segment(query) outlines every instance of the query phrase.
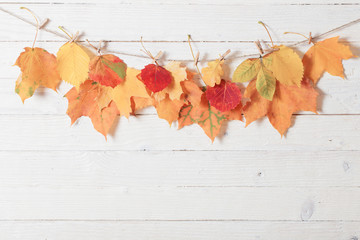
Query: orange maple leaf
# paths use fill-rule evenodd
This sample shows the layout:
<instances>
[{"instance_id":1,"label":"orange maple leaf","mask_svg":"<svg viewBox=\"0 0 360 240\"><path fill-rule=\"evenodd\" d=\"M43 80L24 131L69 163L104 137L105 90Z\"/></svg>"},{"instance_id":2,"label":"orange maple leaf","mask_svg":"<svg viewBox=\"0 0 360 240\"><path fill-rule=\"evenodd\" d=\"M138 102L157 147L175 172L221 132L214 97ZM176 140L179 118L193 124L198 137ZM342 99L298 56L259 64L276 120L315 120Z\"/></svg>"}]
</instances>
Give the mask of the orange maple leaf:
<instances>
[{"instance_id":1,"label":"orange maple leaf","mask_svg":"<svg viewBox=\"0 0 360 240\"><path fill-rule=\"evenodd\" d=\"M316 43L307 51L303 57L302 61L304 66L304 74L311 80L316 84L325 71L329 73L334 76L338 76L344 78L344 71L342 63L342 59L349 59L357 56L352 54L350 47L338 42L339 36L320 41Z\"/></svg>"},{"instance_id":2,"label":"orange maple leaf","mask_svg":"<svg viewBox=\"0 0 360 240\"><path fill-rule=\"evenodd\" d=\"M93 124L95 129L101 133L106 137L107 134L114 122L116 117L119 113L115 103L107 98L105 95L109 93L98 83L91 80L88 80L79 86L79 91L74 87L65 95L69 102L67 112L68 115L71 119L71 124L73 124L79 117L83 116L87 116L91 118ZM101 106L107 101L109 101L108 106L102 108Z\"/></svg>"},{"instance_id":3,"label":"orange maple leaf","mask_svg":"<svg viewBox=\"0 0 360 240\"><path fill-rule=\"evenodd\" d=\"M176 121L179 117L179 114L180 110L184 104L184 99L179 100L177 99L171 100L168 94L162 101L156 103L155 105L159 118L164 119L168 122L171 127L172 122Z\"/></svg>"},{"instance_id":4,"label":"orange maple leaf","mask_svg":"<svg viewBox=\"0 0 360 240\"><path fill-rule=\"evenodd\" d=\"M153 98L135 97L131 97L131 102L132 114L136 114L136 111L155 105L155 100Z\"/></svg>"},{"instance_id":5,"label":"orange maple leaf","mask_svg":"<svg viewBox=\"0 0 360 240\"><path fill-rule=\"evenodd\" d=\"M41 48L34 48L26 47L24 52L22 52L16 61L15 65L19 66L21 70L21 74L16 82L15 92L20 96L23 102L34 94L34 92L39 86L43 86L54 90L55 91L61 80L60 76L57 70L57 66L56 57L45 50Z\"/></svg>"},{"instance_id":6,"label":"orange maple leaf","mask_svg":"<svg viewBox=\"0 0 360 240\"><path fill-rule=\"evenodd\" d=\"M226 113L227 120L236 120L243 121L243 117L242 115L243 111L243 107L241 102L240 102L235 109L232 110L227 112Z\"/></svg>"},{"instance_id":7,"label":"orange maple leaf","mask_svg":"<svg viewBox=\"0 0 360 240\"><path fill-rule=\"evenodd\" d=\"M272 102L262 97L258 92L256 88L256 80L252 80L247 87L243 97L250 98L250 102L247 102L243 109L246 120L246 127L252 122L267 115L270 122L277 131L283 136L291 124L291 117L294 112L301 111L311 111L316 113L316 99L318 94L307 79L304 79L301 84L301 87L293 86L286 86L277 81L276 89Z\"/></svg>"},{"instance_id":8,"label":"orange maple leaf","mask_svg":"<svg viewBox=\"0 0 360 240\"><path fill-rule=\"evenodd\" d=\"M185 94L185 98L194 106L198 106L200 104L202 97L203 93L204 93L196 83L191 80L187 80L182 82L182 87Z\"/></svg>"}]
</instances>

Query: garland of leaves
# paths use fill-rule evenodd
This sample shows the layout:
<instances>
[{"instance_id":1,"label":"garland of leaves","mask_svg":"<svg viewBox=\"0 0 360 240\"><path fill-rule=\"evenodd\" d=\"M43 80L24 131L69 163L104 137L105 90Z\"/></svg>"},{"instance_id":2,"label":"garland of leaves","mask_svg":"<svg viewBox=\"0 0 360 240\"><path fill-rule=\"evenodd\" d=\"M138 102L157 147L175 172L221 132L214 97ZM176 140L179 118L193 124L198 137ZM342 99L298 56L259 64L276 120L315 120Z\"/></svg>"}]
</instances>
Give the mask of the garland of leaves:
<instances>
[{"instance_id":1,"label":"garland of leaves","mask_svg":"<svg viewBox=\"0 0 360 240\"><path fill-rule=\"evenodd\" d=\"M100 46L96 47L88 41L89 46L97 52L95 56L78 38L78 34L70 35L62 26L58 28L66 34L68 40L58 51L56 56L41 48L35 47L37 35L40 29L65 37L57 32L43 28L47 20L41 23L29 9L23 8L31 13L36 21L36 25L2 8L0 10L36 26L36 33L32 47L26 47L15 63L22 71L16 82L15 90L23 102L32 96L38 87L42 86L55 90L62 80L75 86L64 95L69 101L67 113L71 119L71 125L82 116L89 116L95 129L106 137L118 115L128 117L134 115L138 110L151 106L156 108L159 118L165 119L170 125L177 120L179 129L192 124L198 124L213 142L225 121L246 119L246 126L256 120L267 116L271 124L283 136L291 124L291 116L298 111L311 111L317 114L317 92L314 87L324 72L344 78L342 60L355 57L349 47L340 42L338 36L315 42L315 37L289 32L285 32L303 36L307 39L292 45L308 42L311 46L301 59L289 46L275 45L265 24L259 21L269 35L271 46L264 50L260 41L255 42L260 53L241 57L259 57L246 59L236 69L231 80L223 80L225 59L230 52L230 49L217 59L208 62L206 68L198 69L199 53L195 55L192 48L190 34L188 40L196 71L189 70L178 61L171 61L163 67L158 61L161 52L155 56L146 49L141 38L142 50L152 62L140 70L128 67L120 58L112 54L103 54ZM360 21L359 19L319 35L316 38ZM241 87L237 83L249 82L242 97ZM243 106L242 102L243 97L249 99ZM140 55L124 54L137 57ZM201 80L200 85L197 80Z\"/></svg>"}]
</instances>

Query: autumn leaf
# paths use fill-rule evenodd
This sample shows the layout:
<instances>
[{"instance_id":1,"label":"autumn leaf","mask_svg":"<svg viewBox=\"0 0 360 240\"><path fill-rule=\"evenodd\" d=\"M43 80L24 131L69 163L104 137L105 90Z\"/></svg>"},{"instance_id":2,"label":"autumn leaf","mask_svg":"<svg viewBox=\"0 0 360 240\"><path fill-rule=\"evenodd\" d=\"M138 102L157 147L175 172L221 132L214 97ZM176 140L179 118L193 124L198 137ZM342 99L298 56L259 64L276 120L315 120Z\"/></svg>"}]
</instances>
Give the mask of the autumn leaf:
<instances>
[{"instance_id":1,"label":"autumn leaf","mask_svg":"<svg viewBox=\"0 0 360 240\"><path fill-rule=\"evenodd\" d=\"M202 95L203 97L203 92L197 84L191 80L187 80L182 82L182 86L183 90L186 95L185 97L193 106L197 106L201 103Z\"/></svg>"},{"instance_id":2,"label":"autumn leaf","mask_svg":"<svg viewBox=\"0 0 360 240\"><path fill-rule=\"evenodd\" d=\"M67 42L60 48L57 54L57 64L59 73L61 77L64 81L69 83L73 85L78 89L81 84L88 79L88 73L89 69L90 57L83 48L83 47L74 42Z\"/></svg>"},{"instance_id":3,"label":"autumn leaf","mask_svg":"<svg viewBox=\"0 0 360 240\"><path fill-rule=\"evenodd\" d=\"M224 62L224 60L217 59L217 60L209 62L208 63L208 67L202 68L201 72L202 74L202 78L206 85L213 87L216 85L214 84L220 84L222 77L224 74L224 70L223 72L222 66Z\"/></svg>"},{"instance_id":4,"label":"autumn leaf","mask_svg":"<svg viewBox=\"0 0 360 240\"><path fill-rule=\"evenodd\" d=\"M116 104L112 100L109 105L101 110L99 111L95 111L89 116L95 129L99 132L104 135L105 139L107 139L107 135L114 123L118 114L118 110Z\"/></svg>"},{"instance_id":5,"label":"autumn leaf","mask_svg":"<svg viewBox=\"0 0 360 240\"><path fill-rule=\"evenodd\" d=\"M256 81L254 80L250 82L245 91L244 97L249 98L251 101L246 104L243 109L246 120L246 127L252 122L267 115L270 122L277 131L283 136L291 124L291 117L294 112L301 111L311 111L316 113L316 99L318 94L315 89L314 89L307 78L302 81L301 87L293 86L287 86L277 82L275 94L272 101L267 100L260 95L256 89Z\"/></svg>"},{"instance_id":6,"label":"autumn leaf","mask_svg":"<svg viewBox=\"0 0 360 240\"><path fill-rule=\"evenodd\" d=\"M89 116L95 111L100 110L97 100L99 91L99 83L88 80L81 84L79 90L74 87L68 91L65 95L69 102L68 106L67 113L71 119L71 124L74 124L77 119L82 116Z\"/></svg>"},{"instance_id":7,"label":"autumn leaf","mask_svg":"<svg viewBox=\"0 0 360 240\"><path fill-rule=\"evenodd\" d=\"M349 59L357 56L352 54L350 47L338 42L339 37L333 37L316 43L307 51L303 57L302 61L304 65L304 74L311 80L316 84L325 71L329 73L334 76L338 76L344 78L344 71L342 63L342 59Z\"/></svg>"},{"instance_id":8,"label":"autumn leaf","mask_svg":"<svg viewBox=\"0 0 360 240\"><path fill-rule=\"evenodd\" d=\"M167 87L160 91L154 94L154 98L158 101L164 100L167 95L168 95L171 100L176 100L174 99L180 100L181 96L183 93L183 91L181 86L181 82L185 80L186 80L187 76L186 67L181 67L181 63L179 62L173 61L164 66L164 68L171 73L173 80Z\"/></svg>"},{"instance_id":9,"label":"autumn leaf","mask_svg":"<svg viewBox=\"0 0 360 240\"><path fill-rule=\"evenodd\" d=\"M241 99L241 92L238 86L234 83L232 83L228 81L222 80L220 84L216 85L213 87L207 87L206 94L207 99L208 99L211 106L222 112L224 112L229 111L233 109L240 103Z\"/></svg>"},{"instance_id":10,"label":"autumn leaf","mask_svg":"<svg viewBox=\"0 0 360 240\"><path fill-rule=\"evenodd\" d=\"M137 76L139 80L143 82L148 89L155 93L160 91L166 88L171 83L173 79L171 74L169 71L162 67L156 64L148 64L141 70L141 74Z\"/></svg>"},{"instance_id":11,"label":"autumn leaf","mask_svg":"<svg viewBox=\"0 0 360 240\"><path fill-rule=\"evenodd\" d=\"M24 52L22 52L16 61L15 65L19 66L21 70L21 74L16 82L15 91L21 98L23 102L34 94L35 90L40 86L43 86L54 90L55 91L61 80L61 79L57 70L57 66L56 57L45 50L41 48L34 48L26 47Z\"/></svg>"},{"instance_id":12,"label":"autumn leaf","mask_svg":"<svg viewBox=\"0 0 360 240\"><path fill-rule=\"evenodd\" d=\"M125 81L114 88L112 92L112 98L116 104L119 110L121 116L129 117L130 113L133 111L131 105L131 97L135 97L150 98L150 97L143 83L138 80L137 77L141 71L133 68L127 68Z\"/></svg>"},{"instance_id":13,"label":"autumn leaf","mask_svg":"<svg viewBox=\"0 0 360 240\"><path fill-rule=\"evenodd\" d=\"M264 61L263 62L266 67L272 72L275 77L281 84L289 86L295 85L299 87L301 86L301 82L303 78L304 68L301 60L297 53L296 53L290 48L281 44L280 46L273 46L274 52L270 53L263 57ZM270 57L271 61L265 61Z\"/></svg>"},{"instance_id":14,"label":"autumn leaf","mask_svg":"<svg viewBox=\"0 0 360 240\"><path fill-rule=\"evenodd\" d=\"M135 97L131 97L131 103L132 113L135 114L137 110L138 111L147 107L154 106L155 104L155 100L153 98Z\"/></svg>"},{"instance_id":15,"label":"autumn leaf","mask_svg":"<svg viewBox=\"0 0 360 240\"><path fill-rule=\"evenodd\" d=\"M82 116L87 116L91 118L93 124L95 129L101 133L106 137L109 130L114 122L116 115L118 115L118 111L115 103L110 100L109 105L101 109L99 105L99 100L107 97L102 96L108 92L103 90L104 87L97 83L91 80L86 81L80 85L79 90L74 87L65 95L67 98L69 103L68 106L67 113L71 120L71 124L74 124L77 119Z\"/></svg>"},{"instance_id":16,"label":"autumn leaf","mask_svg":"<svg viewBox=\"0 0 360 240\"><path fill-rule=\"evenodd\" d=\"M262 64L260 64L260 68L257 77L256 84L256 88L260 95L268 100L272 101L274 93L275 93L276 85L276 79L270 70L269 70Z\"/></svg>"},{"instance_id":17,"label":"autumn leaf","mask_svg":"<svg viewBox=\"0 0 360 240\"><path fill-rule=\"evenodd\" d=\"M182 107L179 114L180 116L178 120L179 124L178 125L178 130L184 127L195 123L199 125L203 129L206 134L213 142L215 138L219 133L221 129L221 126L228 117L223 113L211 106L206 98L205 94L203 94L202 101L198 106L194 106L190 104L187 104Z\"/></svg>"},{"instance_id":18,"label":"autumn leaf","mask_svg":"<svg viewBox=\"0 0 360 240\"><path fill-rule=\"evenodd\" d=\"M243 107L241 101L235 108L225 113L227 120L236 120L243 121L243 116L242 116L243 111Z\"/></svg>"},{"instance_id":19,"label":"autumn leaf","mask_svg":"<svg viewBox=\"0 0 360 240\"><path fill-rule=\"evenodd\" d=\"M171 100L168 94L164 99L157 103L155 105L159 118L164 119L168 122L170 126L175 121L179 118L179 114L180 110L184 104L184 100L179 100L177 99Z\"/></svg>"},{"instance_id":20,"label":"autumn leaf","mask_svg":"<svg viewBox=\"0 0 360 240\"><path fill-rule=\"evenodd\" d=\"M89 77L94 81L98 82L102 85L106 86L115 87L124 81L126 74L126 70L127 66L122 60L115 56L111 54L105 54L107 55L102 55L94 57L90 62L89 69Z\"/></svg>"},{"instance_id":21,"label":"autumn leaf","mask_svg":"<svg viewBox=\"0 0 360 240\"><path fill-rule=\"evenodd\" d=\"M251 59L247 59L240 64L236 69L233 74L232 82L241 82L243 83L246 82L253 80L257 76L260 69L261 63L261 59L259 58L253 58Z\"/></svg>"},{"instance_id":22,"label":"autumn leaf","mask_svg":"<svg viewBox=\"0 0 360 240\"><path fill-rule=\"evenodd\" d=\"M271 57L263 58L261 57L257 59L248 59L242 62L236 69L233 75L232 82L245 82L253 80L255 78L257 78L256 82L256 86L258 91L261 96L271 101L273 97L275 91L276 81L275 77L270 70L265 67L264 62L267 62L267 64L271 64L272 59Z\"/></svg>"}]
</instances>

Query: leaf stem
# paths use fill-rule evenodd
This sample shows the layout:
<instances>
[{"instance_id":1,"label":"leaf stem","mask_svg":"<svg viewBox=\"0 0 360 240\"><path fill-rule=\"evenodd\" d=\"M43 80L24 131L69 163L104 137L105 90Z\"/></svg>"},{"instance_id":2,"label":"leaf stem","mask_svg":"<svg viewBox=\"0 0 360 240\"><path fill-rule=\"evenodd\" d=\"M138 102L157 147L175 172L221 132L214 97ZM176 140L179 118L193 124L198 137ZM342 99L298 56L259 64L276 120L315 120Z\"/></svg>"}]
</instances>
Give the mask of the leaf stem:
<instances>
[{"instance_id":1,"label":"leaf stem","mask_svg":"<svg viewBox=\"0 0 360 240\"><path fill-rule=\"evenodd\" d=\"M188 34L188 42L190 49L194 62L194 64L201 79L202 80L203 80L202 77L201 73L198 66L199 58L199 51L196 56L195 58L195 56L192 48L191 41L191 36L192 35Z\"/></svg>"},{"instance_id":2,"label":"leaf stem","mask_svg":"<svg viewBox=\"0 0 360 240\"><path fill-rule=\"evenodd\" d=\"M66 34L70 39L71 41L73 38L73 36L68 33L64 28L63 26L58 26L58 28Z\"/></svg>"},{"instance_id":3,"label":"leaf stem","mask_svg":"<svg viewBox=\"0 0 360 240\"><path fill-rule=\"evenodd\" d=\"M98 54L101 55L101 47L97 48L92 44L90 43L88 39L86 39L87 43L94 49L95 49Z\"/></svg>"},{"instance_id":4,"label":"leaf stem","mask_svg":"<svg viewBox=\"0 0 360 240\"><path fill-rule=\"evenodd\" d=\"M144 52L146 55L152 59L153 59L154 63L157 65L159 65L157 61L157 58L163 53L160 51L155 58L154 56L153 56L150 51L146 49L143 43L143 37L141 37L140 42L142 46L143 49L140 49L140 51Z\"/></svg>"},{"instance_id":5,"label":"leaf stem","mask_svg":"<svg viewBox=\"0 0 360 240\"><path fill-rule=\"evenodd\" d=\"M40 29L40 25L38 20L34 13L29 9L25 7L20 7L20 9L22 9L26 10L35 18L36 22L36 32L32 47L33 48L34 48L38 33L39 29Z\"/></svg>"},{"instance_id":6,"label":"leaf stem","mask_svg":"<svg viewBox=\"0 0 360 240\"><path fill-rule=\"evenodd\" d=\"M307 39L309 44L312 43L312 36L310 31L309 36L310 37L308 37L303 34L295 32L284 32L284 34L293 34L301 36Z\"/></svg>"},{"instance_id":7,"label":"leaf stem","mask_svg":"<svg viewBox=\"0 0 360 240\"><path fill-rule=\"evenodd\" d=\"M267 32L272 44L272 47L274 47L274 44L271 36L269 32L267 27L266 26L262 21L258 21L258 23L262 25L265 29Z\"/></svg>"}]
</instances>

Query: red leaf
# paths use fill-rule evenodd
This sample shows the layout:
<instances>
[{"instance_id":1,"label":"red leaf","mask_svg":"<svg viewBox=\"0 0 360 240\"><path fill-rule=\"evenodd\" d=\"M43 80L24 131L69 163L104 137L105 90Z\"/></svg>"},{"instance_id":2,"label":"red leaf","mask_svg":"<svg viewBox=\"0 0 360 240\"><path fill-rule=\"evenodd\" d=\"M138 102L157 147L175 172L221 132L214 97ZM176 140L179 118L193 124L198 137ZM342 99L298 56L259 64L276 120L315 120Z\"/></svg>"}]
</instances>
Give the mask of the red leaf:
<instances>
[{"instance_id":1,"label":"red leaf","mask_svg":"<svg viewBox=\"0 0 360 240\"><path fill-rule=\"evenodd\" d=\"M172 76L170 72L164 68L155 64L150 64L146 66L145 67L145 68L141 70L141 74L138 75L138 79L144 83L146 87L152 91L153 92L158 92L162 90L168 86L171 82L172 80Z\"/></svg>"},{"instance_id":2,"label":"red leaf","mask_svg":"<svg viewBox=\"0 0 360 240\"><path fill-rule=\"evenodd\" d=\"M206 94L206 96L210 103L210 105L214 107L220 111L225 112L233 109L240 103L241 99L241 92L238 86L234 83L232 83L228 81L222 80L220 84L213 87L207 87Z\"/></svg>"}]
</instances>

